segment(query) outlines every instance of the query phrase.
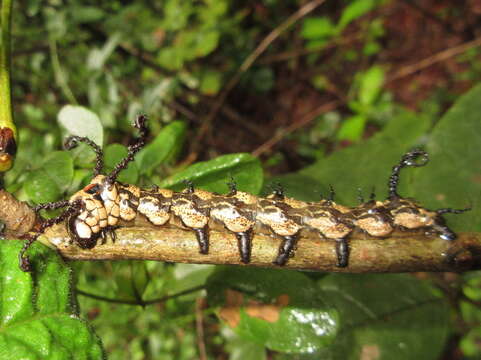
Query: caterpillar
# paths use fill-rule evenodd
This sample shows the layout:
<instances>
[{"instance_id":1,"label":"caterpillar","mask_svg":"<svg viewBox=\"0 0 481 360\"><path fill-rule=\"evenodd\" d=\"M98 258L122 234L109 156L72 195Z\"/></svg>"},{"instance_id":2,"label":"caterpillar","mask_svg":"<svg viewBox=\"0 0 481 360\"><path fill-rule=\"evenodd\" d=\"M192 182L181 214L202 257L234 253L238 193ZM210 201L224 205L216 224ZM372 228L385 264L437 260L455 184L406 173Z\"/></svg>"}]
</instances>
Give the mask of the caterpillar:
<instances>
[{"instance_id":1,"label":"caterpillar","mask_svg":"<svg viewBox=\"0 0 481 360\"><path fill-rule=\"evenodd\" d=\"M266 197L258 197L238 190L234 181L229 182L230 193L223 195L194 188L193 184L188 181L186 189L180 192L156 187L143 189L133 185L120 183L116 180L120 171L126 168L140 149L145 146L148 133L145 115L139 115L133 125L141 132L137 142L129 147L127 156L107 175L101 174L103 166L103 150L88 138L72 136L66 140L65 147L70 150L80 142L88 144L96 153L96 162L92 179L89 184L66 200L38 205L34 210L66 208L58 217L43 221L36 233L28 238L19 254L19 266L24 271L31 271L31 264L25 252L45 229L66 220L68 232L72 240L81 248L90 249L96 246L99 239L104 240L109 232L115 241L115 230L121 220L130 221L141 215L156 227L170 224L195 231L200 253L207 254L209 250L209 229L219 225L234 234L237 239L241 263L250 263L253 234L257 232L266 233L279 239L280 247L273 263L282 266L294 255L298 240L303 233L312 233L323 240L334 241L338 267L348 267L349 246L348 239L355 232L361 232L375 238L386 238L395 231L423 231L429 235L436 235L445 240L454 240L457 236L446 224L443 215L447 213L461 213L468 210L445 208L432 211L424 208L412 200L401 197L397 192L400 173L403 168L424 166L428 161L428 154L422 150L413 150L403 155L399 163L393 167L388 183L388 198L378 202L374 197L356 207L348 207L335 203L333 189L331 198L313 202L306 202L287 197L281 188L277 188L272 194Z\"/></svg>"}]
</instances>

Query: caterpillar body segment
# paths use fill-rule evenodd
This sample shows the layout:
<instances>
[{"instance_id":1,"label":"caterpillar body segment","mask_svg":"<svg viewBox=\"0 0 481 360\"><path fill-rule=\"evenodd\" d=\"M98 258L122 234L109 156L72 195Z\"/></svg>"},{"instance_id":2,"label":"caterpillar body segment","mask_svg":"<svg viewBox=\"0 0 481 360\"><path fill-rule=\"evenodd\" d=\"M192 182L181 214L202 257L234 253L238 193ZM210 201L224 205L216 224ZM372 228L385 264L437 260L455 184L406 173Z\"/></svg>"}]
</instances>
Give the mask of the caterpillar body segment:
<instances>
[{"instance_id":1,"label":"caterpillar body segment","mask_svg":"<svg viewBox=\"0 0 481 360\"><path fill-rule=\"evenodd\" d=\"M396 231L421 231L430 235L436 235L446 240L454 240L457 236L447 226L442 215L446 213L460 213L469 209L456 210L448 208L435 211L425 209L412 200L403 198L397 192L401 169L426 165L428 158L423 150L416 150L406 153L394 168L388 182L388 198L383 201L375 200L372 194L370 200L355 207L347 207L334 202L334 191L331 186L329 198L314 202L305 202L287 197L279 184L268 197L258 197L238 190L234 181L229 182L230 193L222 195L195 188L188 180L186 190L179 192L155 187L144 189L115 181L119 172L126 167L145 143L147 132L144 116L139 116L135 123L141 135L136 143L128 147L128 154L109 175L100 175L103 155L101 149L86 138L74 137L67 140L68 147L72 148L79 142L84 142L93 147L97 155L97 160L92 181L68 200L40 205L36 210L66 207L65 211L59 217L45 221L40 230L26 242L19 256L21 269L29 272L30 268L25 252L40 234L49 226L67 219L67 228L72 239L79 247L88 249L95 247L99 239L105 239L107 233L115 234L115 228L120 226L120 221L131 221L142 215L154 226L174 225L189 229L195 233L199 246L199 252L206 255L209 251L209 234L211 230L220 227L234 234L237 240L240 259L245 265L251 261L252 241L256 233L268 234L280 240L277 255L273 254L273 263L282 266L294 255L297 246L302 246L302 237L315 237L324 241L332 241L338 267L347 267L349 260L349 238L355 233L362 233L374 238L386 238Z\"/></svg>"}]
</instances>

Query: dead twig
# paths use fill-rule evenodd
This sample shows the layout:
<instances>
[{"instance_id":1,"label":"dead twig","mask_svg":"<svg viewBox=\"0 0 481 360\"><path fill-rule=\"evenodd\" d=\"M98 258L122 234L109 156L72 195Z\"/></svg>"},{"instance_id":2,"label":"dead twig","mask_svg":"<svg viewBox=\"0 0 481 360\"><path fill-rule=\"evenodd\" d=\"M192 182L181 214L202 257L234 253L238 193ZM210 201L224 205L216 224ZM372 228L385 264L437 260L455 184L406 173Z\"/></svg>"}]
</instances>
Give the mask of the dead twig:
<instances>
[{"instance_id":1,"label":"dead twig","mask_svg":"<svg viewBox=\"0 0 481 360\"><path fill-rule=\"evenodd\" d=\"M195 314L196 318L196 327L197 343L199 351L199 360L207 360L207 354L206 350L204 333L203 316L203 308L205 304L204 298L198 297L196 300Z\"/></svg>"},{"instance_id":2,"label":"dead twig","mask_svg":"<svg viewBox=\"0 0 481 360\"><path fill-rule=\"evenodd\" d=\"M388 76L386 82L390 82L395 80L406 76L411 75L436 63L446 60L462 53L470 49L481 45L481 37L450 48L446 49L413 64L408 65L401 68Z\"/></svg>"}]
</instances>

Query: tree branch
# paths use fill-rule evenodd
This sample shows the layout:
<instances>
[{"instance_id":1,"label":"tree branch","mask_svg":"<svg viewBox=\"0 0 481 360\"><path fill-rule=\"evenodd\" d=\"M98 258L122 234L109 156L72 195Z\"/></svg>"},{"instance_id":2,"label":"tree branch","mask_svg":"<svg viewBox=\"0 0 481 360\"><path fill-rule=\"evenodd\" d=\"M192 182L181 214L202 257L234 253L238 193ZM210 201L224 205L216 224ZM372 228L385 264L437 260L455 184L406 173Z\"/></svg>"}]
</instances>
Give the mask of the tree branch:
<instances>
[{"instance_id":1,"label":"tree branch","mask_svg":"<svg viewBox=\"0 0 481 360\"><path fill-rule=\"evenodd\" d=\"M428 237L421 233L399 232L388 238L369 238L366 234L356 233L350 240L349 266L345 268L336 267L335 241L309 237L300 237L295 254L283 268L272 264L278 252L280 240L265 234L254 235L251 264L245 265L241 264L236 237L227 231L213 229L209 231L210 241L209 254L205 255L199 253L197 240L193 231L172 226L155 227L139 216L134 222L122 224L115 232L116 236L115 243L109 238L105 245L99 241L97 246L92 249L81 249L72 243L63 223L47 229L40 241L58 250L65 259L74 260L123 260L132 259L187 263L224 264L334 272L364 273L383 272L456 271L481 269L481 233L460 233L456 241L447 241L434 236ZM12 221L15 215L19 219L24 218L22 228L24 232L27 223L33 224L32 217L33 211L4 191L0 191L0 220L6 224L8 234L17 236L21 233L18 226L19 221ZM10 226L16 226L17 230L13 230Z\"/></svg>"}]
</instances>

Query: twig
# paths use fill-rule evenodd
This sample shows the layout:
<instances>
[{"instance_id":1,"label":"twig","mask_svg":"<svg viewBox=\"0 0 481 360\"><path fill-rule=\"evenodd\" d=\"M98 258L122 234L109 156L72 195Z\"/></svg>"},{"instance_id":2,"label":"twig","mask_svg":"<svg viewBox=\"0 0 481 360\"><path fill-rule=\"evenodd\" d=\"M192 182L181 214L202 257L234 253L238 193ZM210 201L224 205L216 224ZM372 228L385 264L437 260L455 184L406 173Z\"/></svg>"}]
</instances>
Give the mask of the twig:
<instances>
[{"instance_id":1,"label":"twig","mask_svg":"<svg viewBox=\"0 0 481 360\"><path fill-rule=\"evenodd\" d=\"M263 58L259 59L258 63L263 64L270 64L276 62L290 60L290 59L323 51L342 45L347 45L353 42L362 38L363 34L361 32L357 32L349 37L343 38L337 38L333 39L331 43L317 47L292 51L288 51L276 54L265 56Z\"/></svg>"},{"instance_id":2,"label":"twig","mask_svg":"<svg viewBox=\"0 0 481 360\"><path fill-rule=\"evenodd\" d=\"M458 34L458 32L454 29L452 25L421 6L415 2L414 2L410 0L402 0L405 4L409 6L413 9L417 11L427 18L431 20L441 26L447 30L447 32L454 34Z\"/></svg>"},{"instance_id":3,"label":"twig","mask_svg":"<svg viewBox=\"0 0 481 360\"><path fill-rule=\"evenodd\" d=\"M185 295L204 289L205 287L204 285L200 285L189 289L187 289L177 293L154 299L148 300L126 300L106 297L99 295L89 293L79 289L76 289L76 293L83 296L107 302L114 303L130 305L136 305L145 306L163 302Z\"/></svg>"},{"instance_id":4,"label":"twig","mask_svg":"<svg viewBox=\"0 0 481 360\"><path fill-rule=\"evenodd\" d=\"M270 149L276 144L289 134L306 125L312 121L320 115L333 110L339 106L342 102L336 100L323 104L315 109L304 115L301 120L292 124L285 129L283 131L279 132L252 152L252 156L258 157Z\"/></svg>"},{"instance_id":5,"label":"twig","mask_svg":"<svg viewBox=\"0 0 481 360\"><path fill-rule=\"evenodd\" d=\"M357 273L376 272L460 271L481 269L481 233L461 233L456 241L446 241L436 237L427 237L421 233L402 232L383 239L368 237L364 234L355 234L350 240L349 266L345 268L336 267L335 241L322 240L318 237L302 236L295 254L283 268L272 264L277 255L280 241L270 235L258 233L253 237L252 261L246 266L313 270L318 271ZM144 222L131 227L124 226L116 230L116 243L99 244L91 250L80 249L72 243L63 223L47 230L44 240L56 248L64 258L72 260L123 260L132 259L187 263L228 264L241 265L236 237L224 229L210 230L210 247L208 255L199 253L197 240L193 232L175 227L154 227Z\"/></svg>"},{"instance_id":6,"label":"twig","mask_svg":"<svg viewBox=\"0 0 481 360\"><path fill-rule=\"evenodd\" d=\"M324 3L325 0L313 0L304 5L281 24L270 32L261 42L256 48L244 61L234 76L231 78L222 91L201 126L193 143L191 152L195 155L193 157L194 159L200 146L201 140L206 134L208 132L212 122L223 105L228 95L236 85L242 76L253 64L256 60L269 46L273 42L286 30L296 22L311 12Z\"/></svg>"},{"instance_id":7,"label":"twig","mask_svg":"<svg viewBox=\"0 0 481 360\"><path fill-rule=\"evenodd\" d=\"M202 310L204 303L204 299L200 297L196 299L196 308L195 312L196 320L196 327L197 341L199 352L199 360L207 360L207 356L204 335L203 314Z\"/></svg>"},{"instance_id":8,"label":"twig","mask_svg":"<svg viewBox=\"0 0 481 360\"><path fill-rule=\"evenodd\" d=\"M471 41L463 43L459 45L446 49L413 64L405 66L388 76L386 81L389 82L412 74L428 67L436 63L446 60L462 53L470 49L481 45L481 36Z\"/></svg>"}]
</instances>

